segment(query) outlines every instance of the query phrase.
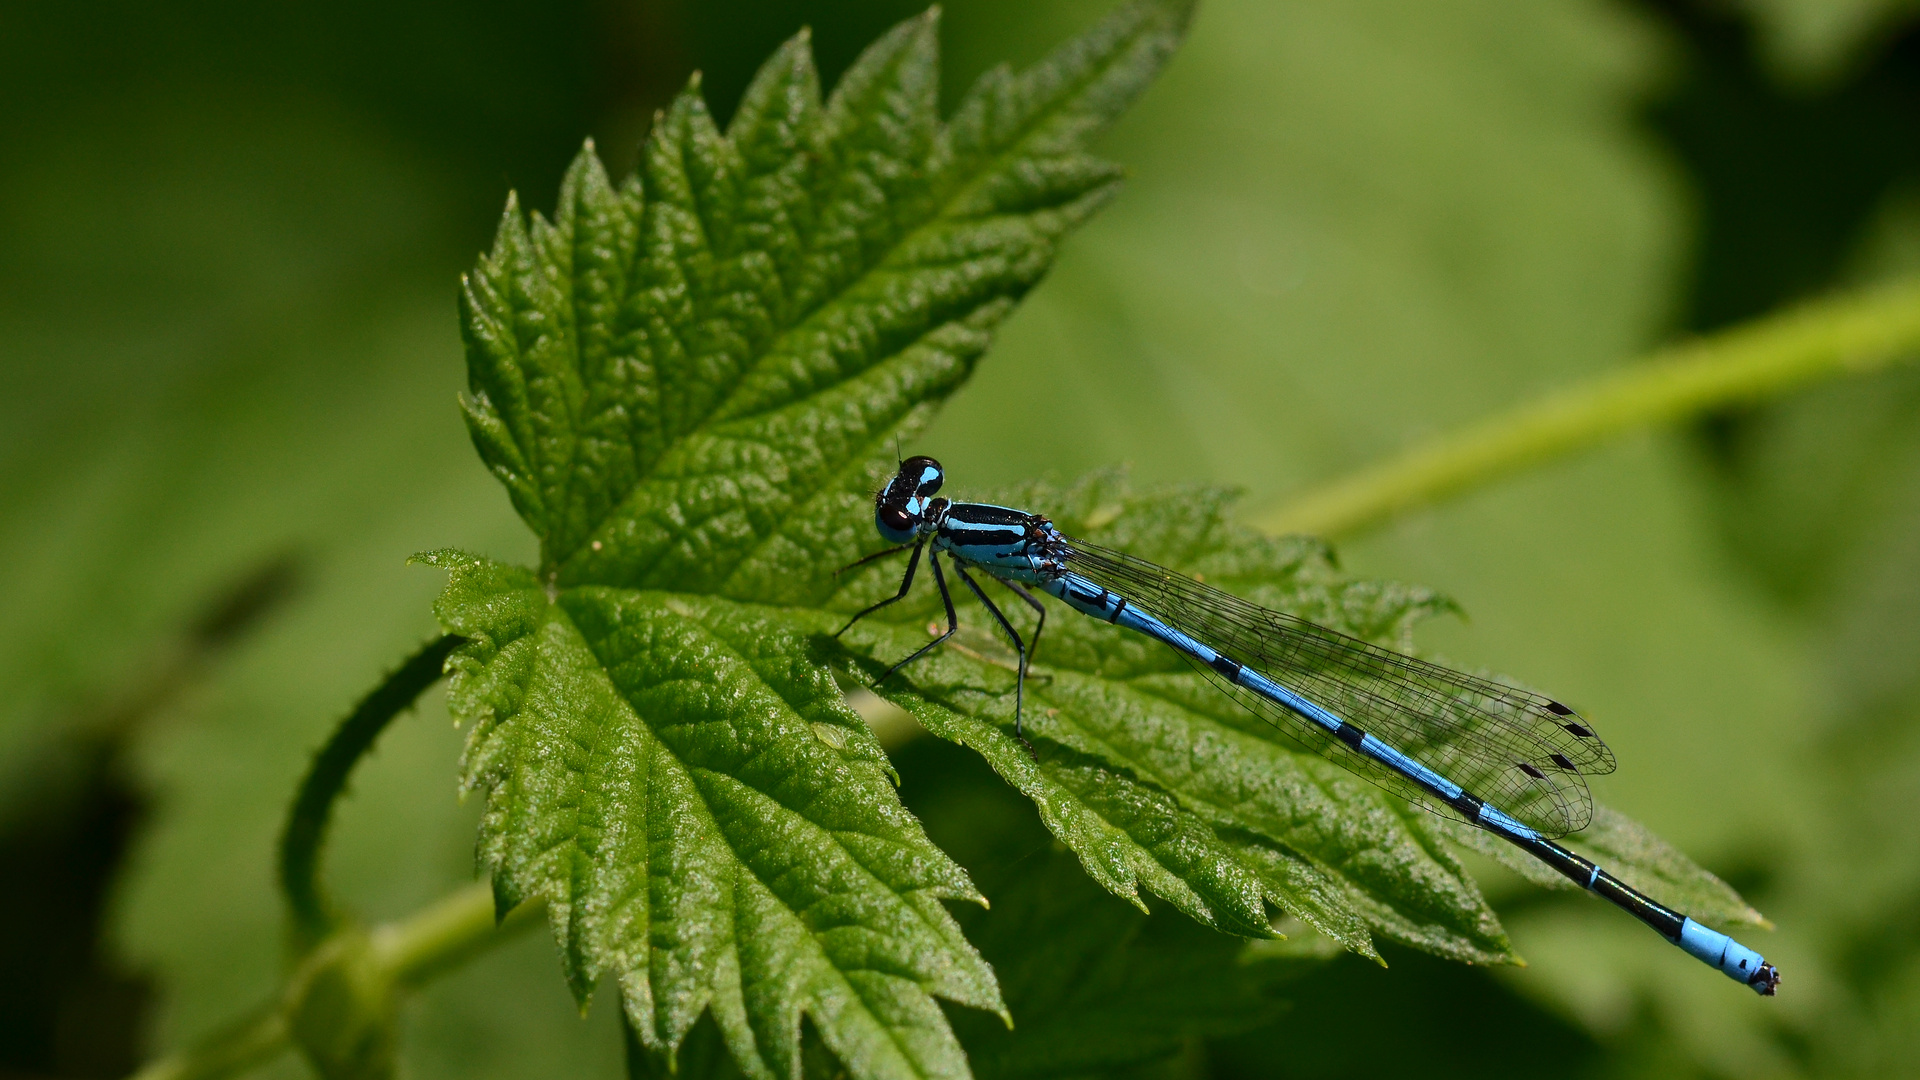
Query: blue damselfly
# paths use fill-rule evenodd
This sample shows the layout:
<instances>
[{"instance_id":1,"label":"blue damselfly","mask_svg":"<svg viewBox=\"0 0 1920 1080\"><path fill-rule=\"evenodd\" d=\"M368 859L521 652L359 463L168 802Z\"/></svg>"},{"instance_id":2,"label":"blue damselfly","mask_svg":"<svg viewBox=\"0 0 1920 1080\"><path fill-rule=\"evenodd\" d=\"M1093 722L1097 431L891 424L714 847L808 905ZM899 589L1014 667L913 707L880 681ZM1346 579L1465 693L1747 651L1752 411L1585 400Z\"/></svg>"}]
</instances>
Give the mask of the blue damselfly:
<instances>
[{"instance_id":1,"label":"blue damselfly","mask_svg":"<svg viewBox=\"0 0 1920 1080\"><path fill-rule=\"evenodd\" d=\"M1243 600L1155 564L1067 537L1042 516L1007 507L938 498L944 470L930 457L912 457L875 497L875 527L893 547L856 562L911 552L898 593L860 611L846 626L908 595L924 548L947 615L947 630L885 672L882 681L954 636L959 624L940 561L941 554L996 620L1018 653L1014 735L1023 742L1024 683L1047 613L1029 586L1092 616L1162 641L1237 702L1308 748L1438 815L1455 816L1500 837L1644 922L1686 952L1763 995L1774 995L1780 974L1760 954L1633 889L1597 865L1554 841L1587 826L1593 806L1585 777L1614 769L1613 753L1577 712L1543 695L1453 671ZM1025 641L968 570L995 577L1039 614L1031 641Z\"/></svg>"}]
</instances>

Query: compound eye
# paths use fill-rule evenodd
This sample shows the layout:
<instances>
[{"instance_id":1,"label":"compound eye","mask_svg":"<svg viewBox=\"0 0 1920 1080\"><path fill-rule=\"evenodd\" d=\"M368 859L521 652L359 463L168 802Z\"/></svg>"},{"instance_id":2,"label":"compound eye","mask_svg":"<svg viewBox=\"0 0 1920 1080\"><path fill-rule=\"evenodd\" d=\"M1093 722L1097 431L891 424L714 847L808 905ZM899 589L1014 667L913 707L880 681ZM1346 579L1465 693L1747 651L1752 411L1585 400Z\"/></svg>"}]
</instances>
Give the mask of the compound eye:
<instances>
[{"instance_id":1,"label":"compound eye","mask_svg":"<svg viewBox=\"0 0 1920 1080\"><path fill-rule=\"evenodd\" d=\"M876 515L881 525L895 533L906 533L913 530L915 522L913 516L898 506L884 506L877 509Z\"/></svg>"},{"instance_id":2,"label":"compound eye","mask_svg":"<svg viewBox=\"0 0 1920 1080\"><path fill-rule=\"evenodd\" d=\"M930 496L938 492L944 481L944 470L934 458L923 456L917 456L908 459L900 465L900 475L909 479L913 483L915 495Z\"/></svg>"}]
</instances>

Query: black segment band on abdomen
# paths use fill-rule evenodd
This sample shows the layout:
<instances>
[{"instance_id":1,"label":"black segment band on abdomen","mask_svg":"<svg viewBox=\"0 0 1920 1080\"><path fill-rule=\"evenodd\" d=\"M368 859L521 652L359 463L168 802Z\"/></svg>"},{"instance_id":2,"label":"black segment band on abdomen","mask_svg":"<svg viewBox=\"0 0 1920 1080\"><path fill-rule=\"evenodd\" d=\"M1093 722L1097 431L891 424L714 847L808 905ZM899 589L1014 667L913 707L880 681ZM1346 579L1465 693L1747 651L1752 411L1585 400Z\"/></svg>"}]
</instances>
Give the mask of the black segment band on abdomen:
<instances>
[{"instance_id":1,"label":"black segment band on abdomen","mask_svg":"<svg viewBox=\"0 0 1920 1080\"><path fill-rule=\"evenodd\" d=\"M1527 841L1515 840L1516 844L1578 884L1618 906L1670 940L1678 941L1686 918L1633 889L1590 861L1551 841L1536 839Z\"/></svg>"},{"instance_id":2,"label":"black segment band on abdomen","mask_svg":"<svg viewBox=\"0 0 1920 1080\"><path fill-rule=\"evenodd\" d=\"M1600 870L1594 876L1591 891L1611 901L1672 941L1678 941L1686 918L1639 893L1604 870Z\"/></svg>"},{"instance_id":3,"label":"black segment band on abdomen","mask_svg":"<svg viewBox=\"0 0 1920 1080\"><path fill-rule=\"evenodd\" d=\"M1595 867L1592 862L1551 841L1543 840L1535 840L1518 845L1584 889L1593 880Z\"/></svg>"}]
</instances>

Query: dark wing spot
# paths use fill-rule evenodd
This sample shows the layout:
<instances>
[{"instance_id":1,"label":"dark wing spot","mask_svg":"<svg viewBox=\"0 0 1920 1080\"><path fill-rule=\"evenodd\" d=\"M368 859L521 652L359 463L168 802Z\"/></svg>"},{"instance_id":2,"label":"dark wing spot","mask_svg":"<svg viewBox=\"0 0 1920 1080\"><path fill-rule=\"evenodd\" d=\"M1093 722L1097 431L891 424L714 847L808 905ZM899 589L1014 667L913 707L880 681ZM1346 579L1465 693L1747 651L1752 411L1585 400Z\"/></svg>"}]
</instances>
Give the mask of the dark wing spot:
<instances>
[{"instance_id":1,"label":"dark wing spot","mask_svg":"<svg viewBox=\"0 0 1920 1080\"><path fill-rule=\"evenodd\" d=\"M1553 762L1565 771L1577 771L1577 767L1570 759L1560 753L1555 753L1549 756Z\"/></svg>"},{"instance_id":2,"label":"dark wing spot","mask_svg":"<svg viewBox=\"0 0 1920 1080\"><path fill-rule=\"evenodd\" d=\"M1569 722L1561 726L1574 735L1581 738L1592 738L1594 733L1589 729L1577 723L1573 723Z\"/></svg>"},{"instance_id":3,"label":"dark wing spot","mask_svg":"<svg viewBox=\"0 0 1920 1080\"><path fill-rule=\"evenodd\" d=\"M1555 701L1550 700L1545 704L1548 711L1556 715L1565 716L1573 714L1573 710Z\"/></svg>"},{"instance_id":4,"label":"dark wing spot","mask_svg":"<svg viewBox=\"0 0 1920 1080\"><path fill-rule=\"evenodd\" d=\"M1545 774L1540 770L1531 764L1524 762L1519 762L1517 765L1519 769L1528 775L1536 779L1545 780Z\"/></svg>"}]
</instances>

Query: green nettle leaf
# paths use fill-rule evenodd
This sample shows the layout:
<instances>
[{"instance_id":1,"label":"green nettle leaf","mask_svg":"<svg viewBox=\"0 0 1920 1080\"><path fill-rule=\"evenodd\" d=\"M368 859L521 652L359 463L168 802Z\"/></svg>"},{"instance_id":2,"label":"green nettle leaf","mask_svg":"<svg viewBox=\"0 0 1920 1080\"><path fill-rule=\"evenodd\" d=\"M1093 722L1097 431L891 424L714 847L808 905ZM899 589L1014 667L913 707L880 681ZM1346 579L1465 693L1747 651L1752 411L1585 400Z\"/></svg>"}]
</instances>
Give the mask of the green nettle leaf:
<instances>
[{"instance_id":1,"label":"green nettle leaf","mask_svg":"<svg viewBox=\"0 0 1920 1080\"><path fill-rule=\"evenodd\" d=\"M537 569L447 550L421 557L451 572L436 614L465 643L450 659L449 703L469 729L463 782L487 793L479 850L501 909L544 897L570 984L583 1005L603 975L618 981L641 1058L668 1068L698 1022L697 1070L715 1070L714 1039L755 1080L794 1076L825 1047L854 1077L970 1075L940 999L1009 1019L1000 983L944 902L985 899L898 800L888 757L842 696L924 642L939 605L929 587L834 638L847 616L897 588L898 562L832 573L876 548L870 498L900 435L913 433L971 373L996 326L1050 266L1058 242L1115 192L1117 168L1086 153L1085 141L1140 92L1179 42L1187 2L1132 2L1025 73L987 72L944 124L939 117L935 14L904 22L867 50L823 103L804 33L764 65L723 134L691 85L655 123L634 176L612 185L589 145L568 173L551 220L509 203L494 246L468 278L462 299L471 392L462 402L475 445L541 543ZM877 689L943 738L971 747L1024 796L1097 884L1143 909L1142 887L1203 924L1244 937L1270 937L1275 908L1369 957L1376 934L1474 963L1512 960L1501 925L1455 857L1447 825L1290 743L1208 685L1162 646L1052 606L1025 713L1037 760L1013 736L1014 656L978 611L955 641ZM1204 489L1134 497L1116 475L1098 475L1061 491L1036 484L1001 499L1051 514L1066 530L1187 571L1258 602L1405 649L1413 622L1451 607L1428 590L1341 580L1322 546L1231 527L1226 495ZM1644 837L1645 869L1675 890L1699 892L1704 874ZM1039 1070L1030 1039L986 1052L997 1076ZM1054 1001L1021 976L1019 1004Z\"/></svg>"}]
</instances>

